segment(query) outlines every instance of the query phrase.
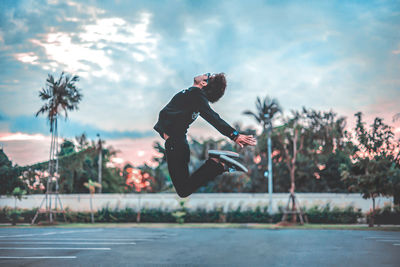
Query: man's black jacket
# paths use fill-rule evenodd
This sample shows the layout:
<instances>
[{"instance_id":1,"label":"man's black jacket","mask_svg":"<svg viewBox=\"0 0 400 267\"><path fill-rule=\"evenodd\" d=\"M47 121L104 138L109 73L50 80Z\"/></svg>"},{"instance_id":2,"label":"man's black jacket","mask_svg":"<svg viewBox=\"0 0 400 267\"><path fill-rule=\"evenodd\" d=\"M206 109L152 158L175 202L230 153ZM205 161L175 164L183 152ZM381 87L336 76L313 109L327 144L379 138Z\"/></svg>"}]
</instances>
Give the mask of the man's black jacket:
<instances>
[{"instance_id":1,"label":"man's black jacket","mask_svg":"<svg viewBox=\"0 0 400 267\"><path fill-rule=\"evenodd\" d=\"M160 112L158 121L154 127L154 128L160 135L163 139L163 133L165 133L169 136L182 136L186 134L189 126L199 115L202 117L212 125L222 134L233 140L238 136L238 132L222 119L220 117L210 106L204 91L197 87L191 87L181 91L175 95L172 99Z\"/></svg>"}]
</instances>

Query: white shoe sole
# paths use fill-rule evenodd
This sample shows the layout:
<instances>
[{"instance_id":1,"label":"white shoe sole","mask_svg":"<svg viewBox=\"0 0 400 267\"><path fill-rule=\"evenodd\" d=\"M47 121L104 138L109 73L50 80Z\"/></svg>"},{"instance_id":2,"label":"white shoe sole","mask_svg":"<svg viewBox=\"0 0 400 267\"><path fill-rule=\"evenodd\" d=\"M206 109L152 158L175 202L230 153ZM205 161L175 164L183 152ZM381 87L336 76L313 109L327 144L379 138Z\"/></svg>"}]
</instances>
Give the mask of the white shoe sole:
<instances>
[{"instance_id":1,"label":"white shoe sole","mask_svg":"<svg viewBox=\"0 0 400 267\"><path fill-rule=\"evenodd\" d=\"M245 166L233 159L225 155L221 155L219 158L226 164L230 165L229 168L229 172L238 171L241 171L247 173L248 171L248 170ZM232 168L232 171L231 170Z\"/></svg>"},{"instance_id":2,"label":"white shoe sole","mask_svg":"<svg viewBox=\"0 0 400 267\"><path fill-rule=\"evenodd\" d=\"M240 155L237 153L231 151L217 150L209 150L208 153L210 157L219 157L223 155L230 157L239 158L240 158Z\"/></svg>"}]
</instances>

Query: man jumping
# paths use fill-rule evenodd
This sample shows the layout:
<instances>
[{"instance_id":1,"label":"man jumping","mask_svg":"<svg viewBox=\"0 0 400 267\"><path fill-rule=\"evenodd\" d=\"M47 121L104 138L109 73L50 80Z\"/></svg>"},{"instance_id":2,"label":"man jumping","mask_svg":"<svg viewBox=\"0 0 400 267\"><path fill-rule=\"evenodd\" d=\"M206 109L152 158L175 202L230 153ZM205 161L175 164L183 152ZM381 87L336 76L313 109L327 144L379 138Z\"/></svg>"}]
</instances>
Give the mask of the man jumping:
<instances>
[{"instance_id":1,"label":"man jumping","mask_svg":"<svg viewBox=\"0 0 400 267\"><path fill-rule=\"evenodd\" d=\"M198 169L190 175L188 166L190 159L190 151L186 136L187 130L189 126L199 115L216 128L222 134L228 137L242 147L247 145L256 146L256 140L253 136L240 134L232 127L227 123L210 107L209 102L214 103L224 95L226 87L226 79L224 73L211 75L208 73L194 77L194 82L192 87L183 90L176 94L168 104L160 111L158 121L154 128L165 141L165 147L168 169L174 186L178 195L183 198L188 196L223 172L230 170L247 171L245 167L228 156L236 156L233 152L227 152L209 151L210 158Z\"/></svg>"}]
</instances>

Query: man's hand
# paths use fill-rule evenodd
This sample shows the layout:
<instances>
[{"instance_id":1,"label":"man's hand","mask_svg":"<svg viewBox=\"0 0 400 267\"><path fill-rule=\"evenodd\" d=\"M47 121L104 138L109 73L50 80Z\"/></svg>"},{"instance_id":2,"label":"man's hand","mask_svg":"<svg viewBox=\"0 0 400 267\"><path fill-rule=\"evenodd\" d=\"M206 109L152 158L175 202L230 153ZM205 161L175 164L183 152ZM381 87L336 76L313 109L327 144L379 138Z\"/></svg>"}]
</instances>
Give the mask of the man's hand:
<instances>
[{"instance_id":1,"label":"man's hand","mask_svg":"<svg viewBox=\"0 0 400 267\"><path fill-rule=\"evenodd\" d=\"M243 147L248 145L253 146L255 146L257 144L257 140L251 135L247 135L239 134L235 141L239 146L243 148Z\"/></svg>"}]
</instances>

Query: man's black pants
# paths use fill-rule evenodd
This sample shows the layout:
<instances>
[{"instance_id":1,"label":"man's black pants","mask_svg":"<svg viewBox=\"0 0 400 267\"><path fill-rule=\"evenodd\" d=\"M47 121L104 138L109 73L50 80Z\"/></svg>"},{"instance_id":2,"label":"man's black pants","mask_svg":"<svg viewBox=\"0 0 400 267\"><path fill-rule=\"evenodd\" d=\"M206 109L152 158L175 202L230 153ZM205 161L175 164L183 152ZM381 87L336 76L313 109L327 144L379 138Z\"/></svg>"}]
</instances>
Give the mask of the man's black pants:
<instances>
[{"instance_id":1,"label":"man's black pants","mask_svg":"<svg viewBox=\"0 0 400 267\"><path fill-rule=\"evenodd\" d=\"M187 197L201 187L205 185L212 180L218 175L224 173L224 167L220 164L211 159L209 159L198 169L190 175L188 166L190 159L190 149L185 135L181 137L172 136L167 139L165 143L166 154L169 173L177 193L181 197Z\"/></svg>"}]
</instances>

